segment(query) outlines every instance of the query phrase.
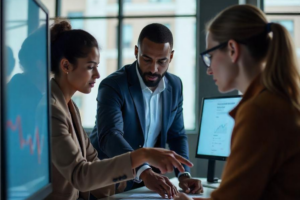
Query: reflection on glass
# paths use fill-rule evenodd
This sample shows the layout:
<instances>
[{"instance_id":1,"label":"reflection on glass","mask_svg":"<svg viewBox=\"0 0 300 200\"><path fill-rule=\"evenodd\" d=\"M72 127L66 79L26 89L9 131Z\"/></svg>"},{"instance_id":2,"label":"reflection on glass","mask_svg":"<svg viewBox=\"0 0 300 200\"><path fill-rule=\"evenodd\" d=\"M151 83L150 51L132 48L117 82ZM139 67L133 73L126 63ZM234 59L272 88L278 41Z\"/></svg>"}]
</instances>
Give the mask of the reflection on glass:
<instances>
[{"instance_id":1,"label":"reflection on glass","mask_svg":"<svg viewBox=\"0 0 300 200\"><path fill-rule=\"evenodd\" d=\"M6 124L6 136L5 140L6 148L5 154L6 160L7 191L8 199L25 199L45 186L49 183L49 167L48 138L49 134L48 129L48 115L47 84L48 80L47 73L47 37L46 14L40 11L39 7L32 1L5 0L5 14L6 18L5 25L5 39L6 53L5 51L6 62L4 65L6 69L7 84L5 88L6 94L5 98L6 104L6 114L5 118Z\"/></svg>"},{"instance_id":2,"label":"reflection on glass","mask_svg":"<svg viewBox=\"0 0 300 200\"><path fill-rule=\"evenodd\" d=\"M12 74L13 69L14 71L15 63L15 59L12 48L8 46L4 47L6 48L6 53L7 57L5 58L7 58L6 63L7 61L6 65L7 63L6 73L6 77L7 79L5 80L9 80Z\"/></svg>"},{"instance_id":3,"label":"reflection on glass","mask_svg":"<svg viewBox=\"0 0 300 200\"><path fill-rule=\"evenodd\" d=\"M123 65L129 64L133 63L136 59L134 55L134 48L137 43L138 37L141 31L147 24L154 23L160 23L166 25L172 32L174 40L174 46L173 48L175 52L173 60L170 64L168 72L172 73L180 77L183 83L184 100L183 104L184 120L186 130L191 130L195 129L195 94L196 88L195 73L196 59L195 55L196 47L195 43L196 35L195 33L196 19L192 17L190 18L178 18L142 19L125 19L124 22L126 25L123 29L123 38L127 37L128 32L124 29L127 26L131 26L132 28L133 42L132 40L130 48L123 46Z\"/></svg>"}]
</instances>

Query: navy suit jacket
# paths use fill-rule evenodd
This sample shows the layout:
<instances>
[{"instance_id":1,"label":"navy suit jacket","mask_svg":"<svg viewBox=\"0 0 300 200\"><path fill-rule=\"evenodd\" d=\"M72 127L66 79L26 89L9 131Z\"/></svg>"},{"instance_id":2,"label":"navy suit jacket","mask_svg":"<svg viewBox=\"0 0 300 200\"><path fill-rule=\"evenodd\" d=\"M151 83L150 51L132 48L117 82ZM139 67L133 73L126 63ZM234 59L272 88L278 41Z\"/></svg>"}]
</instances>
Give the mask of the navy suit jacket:
<instances>
[{"instance_id":1,"label":"navy suit jacket","mask_svg":"<svg viewBox=\"0 0 300 200\"><path fill-rule=\"evenodd\" d=\"M100 159L110 158L143 147L144 143L145 123L145 111L142 91L136 70L136 60L133 64L125 66L106 78L101 82L98 90L97 103L97 113L95 126L90 136L91 141L93 145L97 150ZM167 142L170 149L182 156L188 159L188 148L187 137L185 133L182 108L183 100L182 83L179 77L166 72L165 78L166 88L162 93L162 128L157 143L156 147L160 147L165 148ZM189 172L189 168L184 165L185 170ZM180 173L175 169L176 176Z\"/></svg>"}]
</instances>

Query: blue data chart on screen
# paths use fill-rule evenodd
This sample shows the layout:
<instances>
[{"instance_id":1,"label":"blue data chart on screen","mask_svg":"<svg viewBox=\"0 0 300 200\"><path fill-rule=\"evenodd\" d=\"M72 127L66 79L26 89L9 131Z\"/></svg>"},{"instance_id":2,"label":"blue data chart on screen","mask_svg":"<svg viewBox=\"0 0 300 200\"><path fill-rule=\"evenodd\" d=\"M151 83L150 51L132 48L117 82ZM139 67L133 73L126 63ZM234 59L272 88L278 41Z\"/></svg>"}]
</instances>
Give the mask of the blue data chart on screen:
<instances>
[{"instance_id":1,"label":"blue data chart on screen","mask_svg":"<svg viewBox=\"0 0 300 200\"><path fill-rule=\"evenodd\" d=\"M16 200L27 199L50 183L50 178L49 129L49 124L48 85L48 74L47 39L48 31L46 19L47 19L46 13L42 11L35 1L5 0L5 17L5 45L7 49L5 68L6 68L6 82L5 89L6 115L5 119L6 131L5 140L6 190L7 198L11 200Z\"/></svg>"},{"instance_id":2,"label":"blue data chart on screen","mask_svg":"<svg viewBox=\"0 0 300 200\"><path fill-rule=\"evenodd\" d=\"M197 154L200 155L216 156L227 157L230 153L230 147L231 135L234 125L234 120L229 116L229 112L238 104L242 97L232 97L230 98L220 98L204 99L203 104L200 130L200 134L198 144L198 148Z\"/></svg>"}]
</instances>

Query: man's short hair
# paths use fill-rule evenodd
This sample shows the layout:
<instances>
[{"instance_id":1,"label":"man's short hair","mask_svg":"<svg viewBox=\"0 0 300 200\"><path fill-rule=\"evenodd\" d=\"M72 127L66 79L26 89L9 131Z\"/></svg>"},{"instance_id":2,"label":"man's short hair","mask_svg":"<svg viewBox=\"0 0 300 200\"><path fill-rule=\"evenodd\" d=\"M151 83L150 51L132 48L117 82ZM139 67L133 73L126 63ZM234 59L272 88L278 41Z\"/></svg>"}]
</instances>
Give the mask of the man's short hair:
<instances>
[{"instance_id":1,"label":"man's short hair","mask_svg":"<svg viewBox=\"0 0 300 200\"><path fill-rule=\"evenodd\" d=\"M173 37L171 31L165 26L161 24L157 23L152 23L154 24L150 24L144 27L141 32L138 39L138 43L139 47L141 45L144 38L146 38L153 42L158 43L169 43L172 50L173 46Z\"/></svg>"}]
</instances>

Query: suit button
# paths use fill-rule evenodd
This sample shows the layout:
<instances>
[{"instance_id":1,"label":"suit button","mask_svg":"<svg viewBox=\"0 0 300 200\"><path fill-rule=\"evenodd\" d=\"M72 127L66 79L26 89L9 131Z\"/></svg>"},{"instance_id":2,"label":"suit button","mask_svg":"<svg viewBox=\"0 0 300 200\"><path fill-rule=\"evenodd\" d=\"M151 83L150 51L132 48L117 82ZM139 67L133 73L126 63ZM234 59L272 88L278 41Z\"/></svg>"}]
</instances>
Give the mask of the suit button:
<instances>
[{"instance_id":1,"label":"suit button","mask_svg":"<svg viewBox=\"0 0 300 200\"><path fill-rule=\"evenodd\" d=\"M143 146L139 145L140 148Z\"/></svg>"}]
</instances>

